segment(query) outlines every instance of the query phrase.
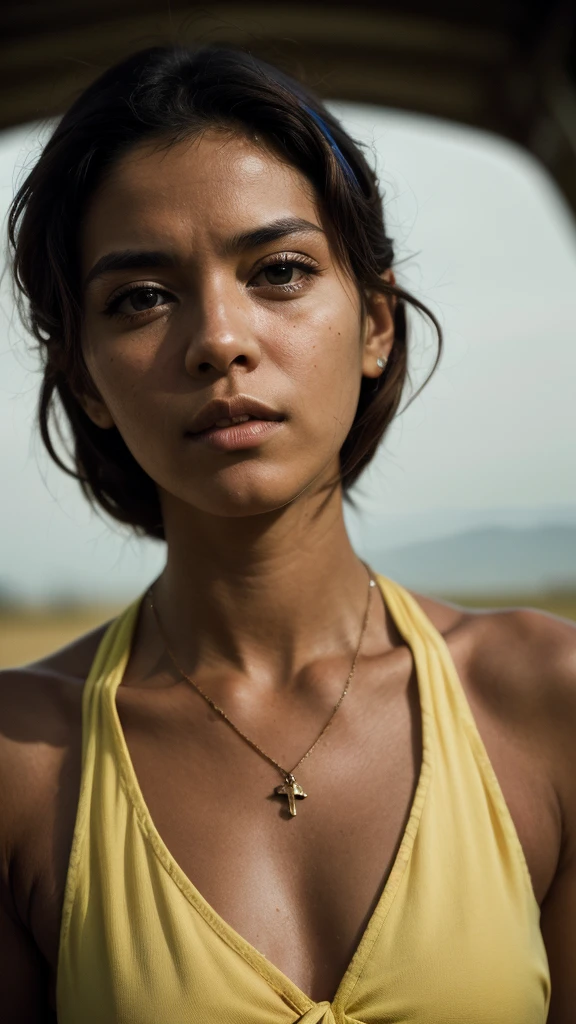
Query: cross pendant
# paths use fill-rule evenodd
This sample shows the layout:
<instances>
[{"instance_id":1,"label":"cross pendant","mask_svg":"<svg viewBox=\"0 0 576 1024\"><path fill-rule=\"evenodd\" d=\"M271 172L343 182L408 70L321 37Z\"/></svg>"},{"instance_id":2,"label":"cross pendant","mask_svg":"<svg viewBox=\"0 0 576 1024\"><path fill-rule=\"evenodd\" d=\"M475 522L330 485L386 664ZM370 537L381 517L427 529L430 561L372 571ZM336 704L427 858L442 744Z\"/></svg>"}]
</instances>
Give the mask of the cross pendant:
<instances>
[{"instance_id":1,"label":"cross pendant","mask_svg":"<svg viewBox=\"0 0 576 1024\"><path fill-rule=\"evenodd\" d=\"M290 815L295 817L296 813L296 797L304 799L307 795L303 789L296 781L292 774L287 774L284 783L275 787L274 792L279 795L286 796L288 800Z\"/></svg>"}]
</instances>

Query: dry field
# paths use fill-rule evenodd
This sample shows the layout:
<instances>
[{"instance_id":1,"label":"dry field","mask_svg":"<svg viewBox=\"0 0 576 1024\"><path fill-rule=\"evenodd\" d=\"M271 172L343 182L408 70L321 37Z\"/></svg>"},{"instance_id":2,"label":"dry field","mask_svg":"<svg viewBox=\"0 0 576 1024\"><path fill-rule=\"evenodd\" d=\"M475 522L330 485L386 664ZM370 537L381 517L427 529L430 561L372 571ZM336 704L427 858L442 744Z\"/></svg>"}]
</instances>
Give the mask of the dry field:
<instances>
[{"instance_id":1,"label":"dry field","mask_svg":"<svg viewBox=\"0 0 576 1024\"><path fill-rule=\"evenodd\" d=\"M77 637L114 617L122 609L115 605L108 606L81 606L76 609L57 609L45 608L18 610L0 609L0 667L22 665L36 660L69 643Z\"/></svg>"},{"instance_id":2,"label":"dry field","mask_svg":"<svg viewBox=\"0 0 576 1024\"><path fill-rule=\"evenodd\" d=\"M58 609L44 608L25 610L0 609L0 667L16 666L31 662L68 643L77 637L111 618L121 610L117 605L101 606L82 606L72 609ZM576 591L545 594L517 594L496 598L486 597L473 599L450 595L447 599L457 604L483 608L526 606L538 608L566 618L576 620Z\"/></svg>"}]
</instances>

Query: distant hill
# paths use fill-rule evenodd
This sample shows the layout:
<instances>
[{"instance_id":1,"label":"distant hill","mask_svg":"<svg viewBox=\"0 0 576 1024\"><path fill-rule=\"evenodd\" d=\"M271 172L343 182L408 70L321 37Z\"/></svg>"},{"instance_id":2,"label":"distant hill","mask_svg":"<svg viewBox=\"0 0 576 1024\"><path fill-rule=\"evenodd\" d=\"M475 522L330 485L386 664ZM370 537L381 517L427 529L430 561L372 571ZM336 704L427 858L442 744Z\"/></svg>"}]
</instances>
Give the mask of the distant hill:
<instances>
[{"instance_id":1,"label":"distant hill","mask_svg":"<svg viewBox=\"0 0 576 1024\"><path fill-rule=\"evenodd\" d=\"M412 588L447 594L502 593L518 590L533 592L561 588L576 588L576 525L551 525L526 528L493 527L472 530L433 540L381 551L367 551L365 556L374 569Z\"/></svg>"}]
</instances>

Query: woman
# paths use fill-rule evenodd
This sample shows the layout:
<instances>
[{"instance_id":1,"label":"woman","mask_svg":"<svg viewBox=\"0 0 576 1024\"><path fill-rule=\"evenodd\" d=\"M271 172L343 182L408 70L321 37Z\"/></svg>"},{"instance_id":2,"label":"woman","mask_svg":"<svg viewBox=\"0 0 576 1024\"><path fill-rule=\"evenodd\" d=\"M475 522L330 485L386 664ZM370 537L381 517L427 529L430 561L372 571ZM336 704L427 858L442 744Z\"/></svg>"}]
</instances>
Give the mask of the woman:
<instances>
[{"instance_id":1,"label":"woman","mask_svg":"<svg viewBox=\"0 0 576 1024\"><path fill-rule=\"evenodd\" d=\"M405 304L422 305L396 286L376 181L358 148L317 100L295 82L245 54L171 49L142 52L99 78L66 114L15 199L10 224L16 279L45 363L39 419L44 442L57 460L48 423L56 398L66 414L75 473L87 497L116 519L167 543L166 569L120 618L28 668L5 672L0 694L3 864L0 987L3 1020L135 1024L196 1022L370 1024L540 1024L548 1020L569 1024L575 1013L576 869L575 637L570 624L531 610L473 613L411 593L365 566L353 552L342 517L342 497L370 460L397 408L408 371Z\"/></svg>"}]
</instances>

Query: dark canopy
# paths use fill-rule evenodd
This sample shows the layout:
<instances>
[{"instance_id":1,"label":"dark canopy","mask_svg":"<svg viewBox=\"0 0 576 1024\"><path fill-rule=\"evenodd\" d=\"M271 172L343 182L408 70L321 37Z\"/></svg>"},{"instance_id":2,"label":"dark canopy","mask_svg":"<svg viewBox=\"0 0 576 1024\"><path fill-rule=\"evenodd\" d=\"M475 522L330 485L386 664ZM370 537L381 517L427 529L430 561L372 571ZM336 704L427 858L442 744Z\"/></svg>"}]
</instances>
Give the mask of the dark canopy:
<instances>
[{"instance_id":1,"label":"dark canopy","mask_svg":"<svg viewBox=\"0 0 576 1024\"><path fill-rule=\"evenodd\" d=\"M188 3L181 0L51 0L47 3L3 2L0 17L0 129L60 112L100 71L132 51L162 42L178 41L193 44L217 42L244 47L303 77L323 96L379 104L447 118L502 134L531 150L545 164L576 211L576 45L574 0L531 0L438 0L434 4L416 0L291 0L284 4L265 2Z\"/></svg>"}]
</instances>

